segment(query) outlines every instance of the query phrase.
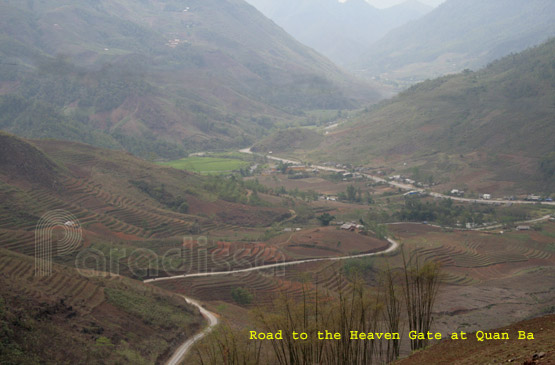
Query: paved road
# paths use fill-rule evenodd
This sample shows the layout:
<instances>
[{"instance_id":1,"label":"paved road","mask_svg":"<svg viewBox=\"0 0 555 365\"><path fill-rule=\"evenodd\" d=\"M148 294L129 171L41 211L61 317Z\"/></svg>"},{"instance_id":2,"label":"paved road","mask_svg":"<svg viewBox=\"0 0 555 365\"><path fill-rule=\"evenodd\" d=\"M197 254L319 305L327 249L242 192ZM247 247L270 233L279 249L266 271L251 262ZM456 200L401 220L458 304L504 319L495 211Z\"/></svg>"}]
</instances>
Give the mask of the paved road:
<instances>
[{"instance_id":1,"label":"paved road","mask_svg":"<svg viewBox=\"0 0 555 365\"><path fill-rule=\"evenodd\" d=\"M377 182L382 182L401 189L403 190L416 191L428 194L433 197L447 199L451 199L455 201L484 204L538 204L555 206L555 202L540 202L520 200L492 200L476 199L457 197L446 195L440 193L427 191L425 189L419 188L406 184L388 180L380 177L368 174L360 174ZM264 156L271 160L281 161L285 163L298 164L302 164L302 162L288 159L285 159L270 155ZM347 172L347 170L317 165L311 165L311 167L326 171L339 172ZM243 153L253 154L250 148L246 148L239 151Z\"/></svg>"},{"instance_id":2,"label":"paved road","mask_svg":"<svg viewBox=\"0 0 555 365\"><path fill-rule=\"evenodd\" d=\"M490 225L482 227L475 228L449 227L448 228L454 228L458 230L473 231L480 231L494 229L503 227L503 224L493 224L495 225ZM515 225L526 224L530 224L545 221L552 217L550 215L546 215L541 217L529 220L523 221L514 222ZM399 221L401 222L396 222L384 223L387 225L403 225L407 224L422 225L422 222L407 222ZM429 226L437 228L447 228L443 226L432 224L426 224Z\"/></svg>"}]
</instances>

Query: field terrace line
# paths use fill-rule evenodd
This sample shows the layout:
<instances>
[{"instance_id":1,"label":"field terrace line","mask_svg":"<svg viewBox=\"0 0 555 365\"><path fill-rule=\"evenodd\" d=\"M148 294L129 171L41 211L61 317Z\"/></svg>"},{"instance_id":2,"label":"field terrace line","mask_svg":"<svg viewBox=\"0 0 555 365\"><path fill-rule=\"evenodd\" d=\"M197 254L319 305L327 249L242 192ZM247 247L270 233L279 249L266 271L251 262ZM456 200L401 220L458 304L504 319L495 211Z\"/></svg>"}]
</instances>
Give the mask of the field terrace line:
<instances>
[{"instance_id":1,"label":"field terrace line","mask_svg":"<svg viewBox=\"0 0 555 365\"><path fill-rule=\"evenodd\" d=\"M143 281L145 283L157 282L171 280L194 277L201 277L222 275L226 275L261 270L278 267L282 267L301 264L310 262L327 261L335 261L344 260L362 257L374 256L389 253L394 251L399 247L399 243L390 238L386 238L390 245L388 248L382 251L348 256L311 259L300 260L273 264L263 265L250 268L218 272L212 272L188 274L159 278L148 279ZM180 345L167 362L166 365L177 365L181 363L194 344L210 333L219 322L217 316L213 313L207 310L198 302L191 298L181 295L186 302L198 308L203 317L208 320L208 326Z\"/></svg>"},{"instance_id":2,"label":"field terrace line","mask_svg":"<svg viewBox=\"0 0 555 365\"><path fill-rule=\"evenodd\" d=\"M296 265L313 262L328 261L336 261L352 259L356 258L374 256L389 253L394 251L399 247L399 243L390 238L386 238L390 245L388 248L382 251L337 257L330 257L310 259L299 260L263 265L242 269L213 272L205 272L189 274L184 274L172 276L148 279L143 281L145 283L157 282L164 281L195 277L204 277L226 275L255 271L274 268Z\"/></svg>"}]
</instances>

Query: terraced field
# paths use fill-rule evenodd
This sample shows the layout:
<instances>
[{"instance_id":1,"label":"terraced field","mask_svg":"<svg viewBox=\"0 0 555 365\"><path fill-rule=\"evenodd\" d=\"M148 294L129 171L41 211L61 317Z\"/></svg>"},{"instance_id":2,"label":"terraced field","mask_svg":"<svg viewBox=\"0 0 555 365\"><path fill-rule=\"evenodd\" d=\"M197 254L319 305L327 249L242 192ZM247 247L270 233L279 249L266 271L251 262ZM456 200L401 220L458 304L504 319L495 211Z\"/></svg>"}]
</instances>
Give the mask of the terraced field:
<instances>
[{"instance_id":1,"label":"terraced field","mask_svg":"<svg viewBox=\"0 0 555 365\"><path fill-rule=\"evenodd\" d=\"M219 301L234 302L231 293L234 288L243 287L253 294L254 298L251 306L264 306L273 303L278 297L283 295L292 298L313 297L317 294L321 299L330 296L335 296L340 291L347 295L352 290L348 279L343 275L338 274L341 270L341 263L317 262L294 266L212 277L188 278L155 282L156 285L170 291L186 294L205 301Z\"/></svg>"},{"instance_id":2,"label":"terraced field","mask_svg":"<svg viewBox=\"0 0 555 365\"><path fill-rule=\"evenodd\" d=\"M431 227L416 236L407 225L396 225L390 227L411 249L414 254L418 254L421 259L439 261L443 266L446 272L446 282L453 284L465 284L478 282L485 279L489 280L508 277L524 267L539 266L554 266L555 258L550 246L554 242L549 236L533 230L525 234L517 232L494 233L476 232L457 232L447 233ZM549 230L553 224L546 224L545 230ZM466 273L461 276L462 270Z\"/></svg>"},{"instance_id":3,"label":"terraced field","mask_svg":"<svg viewBox=\"0 0 555 365\"><path fill-rule=\"evenodd\" d=\"M196 310L185 303L182 298L156 287L150 286L119 276L92 276L93 272L81 272L65 266L54 265L51 275L43 277L34 276L34 259L0 248L0 292L2 309L3 328L17 331L18 336L11 345L21 346L26 356L34 354L44 359L62 355L74 363L88 363L95 347L102 341L109 343L111 352L103 355L107 362L118 363L126 362L126 356L142 357L154 363L165 358L176 340L190 336L201 326L202 318ZM158 312L164 313L173 320L179 316L180 320L175 323L151 315ZM34 338L30 343L18 341L28 337ZM13 321L9 318L20 318Z\"/></svg>"}]
</instances>

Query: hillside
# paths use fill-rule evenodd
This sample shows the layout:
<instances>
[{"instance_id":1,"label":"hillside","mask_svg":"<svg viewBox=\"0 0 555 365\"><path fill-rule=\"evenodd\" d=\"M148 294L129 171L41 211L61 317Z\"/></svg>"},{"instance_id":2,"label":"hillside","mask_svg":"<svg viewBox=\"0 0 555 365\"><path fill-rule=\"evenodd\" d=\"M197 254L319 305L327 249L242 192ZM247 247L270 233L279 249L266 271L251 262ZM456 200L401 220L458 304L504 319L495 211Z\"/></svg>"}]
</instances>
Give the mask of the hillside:
<instances>
[{"instance_id":1,"label":"hillside","mask_svg":"<svg viewBox=\"0 0 555 365\"><path fill-rule=\"evenodd\" d=\"M538 189L546 193L554 191L553 162L555 123L553 109L555 94L555 68L552 61L555 55L555 39L542 45L502 59L477 72L468 71L452 76L447 76L415 85L395 98L382 103L329 133L317 153L312 154L313 159L365 164L375 167L388 166L415 177L419 181L430 181L490 190L529 192Z\"/></svg>"},{"instance_id":2,"label":"hillside","mask_svg":"<svg viewBox=\"0 0 555 365\"><path fill-rule=\"evenodd\" d=\"M393 30L370 47L357 65L369 75L400 81L402 85L461 71L468 68L475 70L496 59L514 52L519 52L531 46L539 44L555 34L555 2L548 0L521 1L517 0L504 1L500 0L448 0L423 17Z\"/></svg>"},{"instance_id":3,"label":"hillside","mask_svg":"<svg viewBox=\"0 0 555 365\"><path fill-rule=\"evenodd\" d=\"M311 130L299 128L294 128L290 129L279 131L264 139L256 143L251 150L254 152L259 152L266 153L270 152L283 154L295 150L303 148L304 149L312 149L317 147L323 140L321 134Z\"/></svg>"},{"instance_id":4,"label":"hillside","mask_svg":"<svg viewBox=\"0 0 555 365\"><path fill-rule=\"evenodd\" d=\"M44 214L59 209L72 213L84 229L86 242L101 250L109 250L107 243L125 242L133 247L136 241L165 241L156 250L163 252L187 235L205 234L218 227L234 227L239 225L249 227L269 226L274 222L288 218L291 214L286 208L255 202L240 181L214 176L203 177L180 170L151 164L124 152L105 150L82 144L49 140L29 142L6 134L1 134L2 149L12 152L0 161L0 246L28 255L34 255L34 242L33 233L38 220ZM124 260L122 264L127 268L130 264ZM140 277L137 273L127 273L134 277Z\"/></svg>"},{"instance_id":5,"label":"hillside","mask_svg":"<svg viewBox=\"0 0 555 365\"><path fill-rule=\"evenodd\" d=\"M197 309L189 305L179 296L139 282L118 276L107 277L103 276L89 277L72 268L54 265L52 275L43 278L34 276L34 259L0 248L0 341L0 360L5 364L74 363L100 364L111 363L126 363L143 364L160 362L168 358L176 344L191 336L204 324Z\"/></svg>"},{"instance_id":6,"label":"hillside","mask_svg":"<svg viewBox=\"0 0 555 365\"><path fill-rule=\"evenodd\" d=\"M546 316L522 321L503 328L488 330L487 333L508 333L510 340L476 341L476 333L467 334L468 340L461 340L455 341L447 340L415 354L405 359L395 362L396 365L428 364L441 362L457 365L472 364L514 362L520 364L552 364L555 360L555 352L553 348L553 339L555 335L555 315L551 314ZM532 333L535 340L518 340L519 331L523 331L527 334Z\"/></svg>"},{"instance_id":7,"label":"hillside","mask_svg":"<svg viewBox=\"0 0 555 365\"><path fill-rule=\"evenodd\" d=\"M177 1L173 0L126 1L49 1L3 1L0 7L0 94L18 94L26 100L2 99L3 115L7 110L14 116L7 122L3 120L1 128L31 138L63 138L113 148L122 148L145 157L175 157L198 149L243 146L275 126L303 116L303 111L314 109L343 109L358 106L362 102L376 101L379 96L374 90L344 74L325 58L299 43L242 0ZM46 114L44 120L34 120L37 114ZM70 128L61 134L60 124Z\"/></svg>"},{"instance_id":8,"label":"hillside","mask_svg":"<svg viewBox=\"0 0 555 365\"><path fill-rule=\"evenodd\" d=\"M246 0L300 41L328 57L335 62L345 67L349 66L361 57L371 44L381 38L390 30L420 17L432 9L416 1L410 1L385 9L377 9L363 0L352 0L341 2L334 0L291 0L283 1L261 0Z\"/></svg>"}]
</instances>

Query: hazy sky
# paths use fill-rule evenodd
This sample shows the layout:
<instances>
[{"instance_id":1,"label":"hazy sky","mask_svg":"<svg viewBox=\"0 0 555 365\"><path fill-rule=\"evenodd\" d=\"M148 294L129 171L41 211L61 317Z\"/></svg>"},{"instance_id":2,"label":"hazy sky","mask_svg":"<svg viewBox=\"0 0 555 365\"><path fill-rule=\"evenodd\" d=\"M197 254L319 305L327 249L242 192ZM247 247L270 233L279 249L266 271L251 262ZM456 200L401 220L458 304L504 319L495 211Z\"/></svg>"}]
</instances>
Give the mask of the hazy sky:
<instances>
[{"instance_id":1,"label":"hazy sky","mask_svg":"<svg viewBox=\"0 0 555 365\"><path fill-rule=\"evenodd\" d=\"M374 6L378 8L385 8L402 3L408 1L406 0L365 0ZM420 2L434 7L444 2L446 0L417 0L420 1Z\"/></svg>"}]
</instances>

